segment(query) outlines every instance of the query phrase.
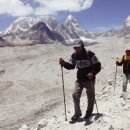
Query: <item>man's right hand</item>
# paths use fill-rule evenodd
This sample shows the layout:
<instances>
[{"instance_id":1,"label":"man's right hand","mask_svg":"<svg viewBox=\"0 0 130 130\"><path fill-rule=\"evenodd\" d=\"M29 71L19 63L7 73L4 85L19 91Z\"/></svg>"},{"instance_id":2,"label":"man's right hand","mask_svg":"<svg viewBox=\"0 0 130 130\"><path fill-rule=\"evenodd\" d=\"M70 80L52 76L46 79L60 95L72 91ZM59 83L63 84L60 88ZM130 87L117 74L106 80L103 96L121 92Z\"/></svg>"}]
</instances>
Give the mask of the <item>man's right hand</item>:
<instances>
[{"instance_id":1,"label":"man's right hand","mask_svg":"<svg viewBox=\"0 0 130 130\"><path fill-rule=\"evenodd\" d=\"M65 62L61 57L59 60L59 63L62 67L65 63Z\"/></svg>"},{"instance_id":2,"label":"man's right hand","mask_svg":"<svg viewBox=\"0 0 130 130\"><path fill-rule=\"evenodd\" d=\"M119 63L118 59L116 62L116 65L120 64Z\"/></svg>"}]
</instances>

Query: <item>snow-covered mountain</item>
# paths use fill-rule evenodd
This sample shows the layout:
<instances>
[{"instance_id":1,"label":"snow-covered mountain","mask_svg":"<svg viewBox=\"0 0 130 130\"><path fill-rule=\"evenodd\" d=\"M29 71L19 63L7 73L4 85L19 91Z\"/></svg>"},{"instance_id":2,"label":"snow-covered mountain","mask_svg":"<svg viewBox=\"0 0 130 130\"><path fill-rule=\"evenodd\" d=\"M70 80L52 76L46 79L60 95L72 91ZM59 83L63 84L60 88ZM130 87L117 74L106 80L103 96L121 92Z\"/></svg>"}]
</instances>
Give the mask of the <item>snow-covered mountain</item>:
<instances>
[{"instance_id":1,"label":"snow-covered mountain","mask_svg":"<svg viewBox=\"0 0 130 130\"><path fill-rule=\"evenodd\" d=\"M65 39L69 40L72 39L77 39L81 37L90 38L91 38L93 37L89 34L90 33L82 29L80 25L76 19L71 15L69 15L66 20L64 24L61 26L61 31L60 29L61 34L65 37Z\"/></svg>"},{"instance_id":2,"label":"snow-covered mountain","mask_svg":"<svg viewBox=\"0 0 130 130\"><path fill-rule=\"evenodd\" d=\"M82 28L76 19L71 15L69 15L64 23L64 24L59 25L55 17L45 16L35 18L27 17L20 17L11 24L3 33L3 38L9 42L17 42L17 41L21 42L28 40L33 40L29 42L35 41L39 41L40 43L48 40L49 41L60 41L65 42L66 40L66 43L70 44L74 41L73 40L81 38L86 39L88 39L112 37L124 38L130 36L130 16L127 17L121 29L118 30L114 29L113 28L105 32L97 33L90 33L86 30L82 29ZM31 29L36 25L39 26L38 23L44 23L44 27L43 29L43 24L40 25L43 30L35 31ZM45 28L49 28L48 29L50 33L48 33L48 32ZM38 32L38 36L36 33L37 31L39 31ZM36 36L34 36L35 34ZM49 35L50 34L52 35Z\"/></svg>"},{"instance_id":3,"label":"snow-covered mountain","mask_svg":"<svg viewBox=\"0 0 130 130\"><path fill-rule=\"evenodd\" d=\"M128 37L130 36L130 16L128 16L125 20L123 26L118 32L118 37L120 38L125 37L123 38Z\"/></svg>"},{"instance_id":4,"label":"snow-covered mountain","mask_svg":"<svg viewBox=\"0 0 130 130\"><path fill-rule=\"evenodd\" d=\"M129 27L125 26L119 30L118 33L118 37L121 38L126 37L130 35L130 27L128 26Z\"/></svg>"},{"instance_id":5,"label":"snow-covered mountain","mask_svg":"<svg viewBox=\"0 0 130 130\"><path fill-rule=\"evenodd\" d=\"M56 31L58 27L58 24L56 18L48 16L41 16L37 18L36 19L36 24L39 22L43 22L47 25L50 30Z\"/></svg>"},{"instance_id":6,"label":"snow-covered mountain","mask_svg":"<svg viewBox=\"0 0 130 130\"><path fill-rule=\"evenodd\" d=\"M0 38L0 47L6 46L5 45L5 41L1 36Z\"/></svg>"},{"instance_id":7,"label":"snow-covered mountain","mask_svg":"<svg viewBox=\"0 0 130 130\"><path fill-rule=\"evenodd\" d=\"M26 31L30 28L36 23L34 18L28 17L20 17L12 23L3 33L4 35L13 34L19 34Z\"/></svg>"},{"instance_id":8,"label":"snow-covered mountain","mask_svg":"<svg viewBox=\"0 0 130 130\"><path fill-rule=\"evenodd\" d=\"M3 37L9 42L13 42L13 43L15 42L16 44L17 41L22 42L26 42L26 41L30 43L34 42L32 41L28 41L32 39L35 41L41 41L40 43L42 42L41 40L46 41L45 39L48 39L48 43L49 41L50 43L50 40L56 39L56 40L60 41L64 41L62 37L63 36L58 36L61 34L56 33L58 24L57 23L56 19L53 17L47 16L43 16L45 17L30 18L32 17L20 17L11 24L3 33ZM52 32L53 34L53 39L50 38L49 40L48 37L43 36L45 37L44 38L44 40L42 39L43 37L41 33L40 35L39 31L37 35L35 30L35 34L37 36L34 36L34 31L32 32L31 33L33 26L34 26L38 24L38 23L42 22L46 24L46 28L48 28L48 30L50 30L52 36ZM40 27L43 29L45 29L45 28ZM41 32L43 33L44 30ZM54 37L55 35L55 38Z\"/></svg>"},{"instance_id":9,"label":"snow-covered mountain","mask_svg":"<svg viewBox=\"0 0 130 130\"><path fill-rule=\"evenodd\" d=\"M55 41L61 42L65 42L63 37L58 33L55 31L50 30L46 24L42 22L39 22L30 29L24 33L20 35L20 38L26 40L24 39L28 39L28 40L33 42L31 43L35 42L33 43L45 43Z\"/></svg>"},{"instance_id":10,"label":"snow-covered mountain","mask_svg":"<svg viewBox=\"0 0 130 130\"><path fill-rule=\"evenodd\" d=\"M102 34L102 32L89 32L94 39L95 39L101 36Z\"/></svg>"},{"instance_id":11,"label":"snow-covered mountain","mask_svg":"<svg viewBox=\"0 0 130 130\"><path fill-rule=\"evenodd\" d=\"M117 37L118 33L118 30L117 30L113 28L109 30L104 32L91 32L90 34L95 38L100 38L113 37Z\"/></svg>"},{"instance_id":12,"label":"snow-covered mountain","mask_svg":"<svg viewBox=\"0 0 130 130\"><path fill-rule=\"evenodd\" d=\"M101 37L113 37L117 36L118 32L116 29L113 28L109 30L105 32L104 32L99 36Z\"/></svg>"},{"instance_id":13,"label":"snow-covered mountain","mask_svg":"<svg viewBox=\"0 0 130 130\"><path fill-rule=\"evenodd\" d=\"M45 16L43 17L39 17L35 18L29 17L20 17L12 23L9 27L9 28L6 29L3 34L5 35L10 34L19 34L23 32L25 32L31 28L32 27L39 22L43 22L50 28L48 29L55 30L56 30L57 24L57 22L55 18L53 17Z\"/></svg>"},{"instance_id":14,"label":"snow-covered mountain","mask_svg":"<svg viewBox=\"0 0 130 130\"><path fill-rule=\"evenodd\" d=\"M31 42L35 41L39 41L40 43L48 40L48 42L53 41L61 41L65 43L65 41L71 41L75 39L77 39L83 37L89 39L93 37L86 31L82 29L78 22L73 16L69 15L66 20L65 23L60 26L54 17L46 16L39 17L35 18L27 17L20 17L11 24L10 27L5 30L3 34L4 34L3 37L9 42L16 42L22 40L22 42L28 40L32 40ZM42 30L36 30L34 31L33 29L35 25L39 27L39 22L40 24L40 28L44 29ZM44 26L43 24L44 22ZM47 31L48 30L50 31Z\"/></svg>"},{"instance_id":15,"label":"snow-covered mountain","mask_svg":"<svg viewBox=\"0 0 130 130\"><path fill-rule=\"evenodd\" d=\"M119 30L113 28L105 32L101 32L97 33L93 32L94 33L90 33L93 37L97 38L101 37L99 38L110 37L115 37L122 38L126 38L130 37L130 16L128 16L124 21L124 23L121 29L117 29Z\"/></svg>"},{"instance_id":16,"label":"snow-covered mountain","mask_svg":"<svg viewBox=\"0 0 130 130\"><path fill-rule=\"evenodd\" d=\"M130 27L130 16L129 16L125 19L124 26L125 27Z\"/></svg>"},{"instance_id":17,"label":"snow-covered mountain","mask_svg":"<svg viewBox=\"0 0 130 130\"><path fill-rule=\"evenodd\" d=\"M54 17L46 16L39 17L35 18L27 17L20 17L16 20L3 32L4 36L4 39L7 39L7 41L11 42L15 40L20 40L22 37L22 40L28 39L29 40L33 39L34 41L46 41L47 38L49 42L50 41L54 40L61 41L67 41L68 44L70 40L71 42L75 39L84 38L91 39L100 37L117 37L119 38L126 37L130 36L130 16L128 16L124 22L123 26L122 28L118 30L114 29L113 28L105 32L97 33L90 33L86 30L82 29L82 28L76 19L71 15L69 15L64 23L60 26ZM43 39L43 35L39 33L37 34L39 35L34 36L34 31L32 31L32 27L36 25L41 22L42 22L46 24L46 26L52 34L50 35L53 35L53 38L47 34L46 36L45 34L46 30L44 33L44 40ZM43 31L42 32L43 34ZM39 40L38 39L39 37Z\"/></svg>"},{"instance_id":18,"label":"snow-covered mountain","mask_svg":"<svg viewBox=\"0 0 130 130\"><path fill-rule=\"evenodd\" d=\"M0 42L4 42L4 40L1 36L0 38Z\"/></svg>"},{"instance_id":19,"label":"snow-covered mountain","mask_svg":"<svg viewBox=\"0 0 130 130\"><path fill-rule=\"evenodd\" d=\"M0 36L4 35L3 34L2 30L0 33Z\"/></svg>"}]
</instances>

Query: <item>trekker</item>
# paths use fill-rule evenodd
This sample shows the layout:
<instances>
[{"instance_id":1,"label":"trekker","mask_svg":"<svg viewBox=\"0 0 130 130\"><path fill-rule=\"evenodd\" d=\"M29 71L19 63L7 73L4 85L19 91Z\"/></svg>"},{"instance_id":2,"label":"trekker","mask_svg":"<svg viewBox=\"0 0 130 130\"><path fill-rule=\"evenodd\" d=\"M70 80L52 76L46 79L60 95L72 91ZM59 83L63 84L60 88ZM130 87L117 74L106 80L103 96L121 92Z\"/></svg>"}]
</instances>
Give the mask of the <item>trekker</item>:
<instances>
[{"instance_id":1,"label":"trekker","mask_svg":"<svg viewBox=\"0 0 130 130\"><path fill-rule=\"evenodd\" d=\"M75 121L82 115L80 107L80 99L83 88L86 88L87 97L88 101L88 107L87 105L86 115L84 117L85 119L89 119L93 111L94 104L95 98L95 90L94 85L95 87L95 81L96 75L101 69L101 64L98 60L95 54L89 50L87 50L84 48L84 44L82 40L76 40L73 47L75 51L71 56L69 62L64 61L62 58L60 58L59 63L61 66L65 66L63 67L69 70L72 69L74 69L76 67L78 69L77 74L77 79L75 83L75 86L74 91L72 95L73 96L74 106L75 112L71 119L73 120L71 121Z\"/></svg>"},{"instance_id":2,"label":"trekker","mask_svg":"<svg viewBox=\"0 0 130 130\"><path fill-rule=\"evenodd\" d=\"M125 93L126 91L127 93L127 87L128 79L130 82L130 47L126 49L125 52L125 56L124 54L122 58L119 62L119 60L116 61L116 63L118 66L122 66L123 64L123 82L122 89L122 93L121 97L123 97Z\"/></svg>"}]
</instances>

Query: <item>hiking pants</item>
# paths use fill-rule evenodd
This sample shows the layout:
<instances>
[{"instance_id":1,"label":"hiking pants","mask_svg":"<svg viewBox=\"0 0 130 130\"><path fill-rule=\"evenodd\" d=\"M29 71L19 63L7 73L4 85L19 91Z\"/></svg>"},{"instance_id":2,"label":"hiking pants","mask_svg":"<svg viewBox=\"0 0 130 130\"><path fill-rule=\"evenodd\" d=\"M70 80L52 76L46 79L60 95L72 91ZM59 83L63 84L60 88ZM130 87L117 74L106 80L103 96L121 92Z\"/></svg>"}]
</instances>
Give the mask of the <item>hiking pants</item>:
<instances>
[{"instance_id":1,"label":"hiking pants","mask_svg":"<svg viewBox=\"0 0 130 130\"><path fill-rule=\"evenodd\" d=\"M95 84L95 80L90 80L92 81L80 82L76 81L74 90L73 95L72 93L74 103L75 115L80 116L82 115L80 107L80 98L84 87L85 89L86 87L86 92L87 96L88 104L87 108L86 113L89 113L90 115L92 114L95 98L95 90L94 86Z\"/></svg>"},{"instance_id":2,"label":"hiking pants","mask_svg":"<svg viewBox=\"0 0 130 130\"><path fill-rule=\"evenodd\" d=\"M128 79L130 82L130 74L124 74L123 72L123 80L122 91L124 92L128 91L127 90Z\"/></svg>"}]
</instances>

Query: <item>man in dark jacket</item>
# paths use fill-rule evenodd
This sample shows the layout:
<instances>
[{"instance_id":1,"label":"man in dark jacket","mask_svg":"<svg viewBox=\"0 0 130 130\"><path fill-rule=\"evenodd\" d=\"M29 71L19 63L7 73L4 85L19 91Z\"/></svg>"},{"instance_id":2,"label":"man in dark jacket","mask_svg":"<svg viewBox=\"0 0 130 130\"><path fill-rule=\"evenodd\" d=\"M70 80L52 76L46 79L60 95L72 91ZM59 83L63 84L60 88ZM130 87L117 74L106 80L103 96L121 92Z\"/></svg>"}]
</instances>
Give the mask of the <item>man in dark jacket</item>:
<instances>
[{"instance_id":1,"label":"man in dark jacket","mask_svg":"<svg viewBox=\"0 0 130 130\"><path fill-rule=\"evenodd\" d=\"M127 84L129 79L130 81L130 48L127 48L125 52L125 56L124 54L122 58L119 62L119 60L116 61L116 63L118 66L122 66L123 64L123 79L122 92L123 90L122 96L124 96L124 95L127 90Z\"/></svg>"},{"instance_id":2,"label":"man in dark jacket","mask_svg":"<svg viewBox=\"0 0 130 130\"><path fill-rule=\"evenodd\" d=\"M75 52L72 54L70 59L69 62L65 62L62 58L60 58L59 63L61 65L65 67L63 68L69 69L67 70L74 69L76 67L78 69L77 74L77 80L75 84L75 88L72 96L73 96L74 105L75 111L74 115L71 119L73 120L71 121L75 121L82 115L80 107L80 99L83 88L86 88L86 90L88 101L88 106L86 112L86 114L84 118L89 119L92 113L95 99L95 90L94 85L95 87L95 81L96 75L101 69L101 64L98 60L94 53L90 51L85 49L83 41L79 40L75 42L74 47Z\"/></svg>"}]
</instances>

